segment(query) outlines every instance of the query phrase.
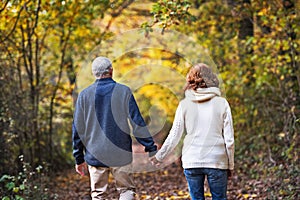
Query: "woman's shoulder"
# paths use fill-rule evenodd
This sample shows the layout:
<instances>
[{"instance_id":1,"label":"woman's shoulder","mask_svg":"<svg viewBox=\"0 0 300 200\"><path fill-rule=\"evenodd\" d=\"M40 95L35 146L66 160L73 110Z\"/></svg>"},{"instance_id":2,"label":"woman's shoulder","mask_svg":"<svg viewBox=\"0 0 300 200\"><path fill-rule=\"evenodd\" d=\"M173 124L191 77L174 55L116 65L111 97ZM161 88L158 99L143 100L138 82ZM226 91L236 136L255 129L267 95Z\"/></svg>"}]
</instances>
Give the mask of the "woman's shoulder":
<instances>
[{"instance_id":1,"label":"woman's shoulder","mask_svg":"<svg viewBox=\"0 0 300 200\"><path fill-rule=\"evenodd\" d=\"M220 102L228 102L226 98L222 96L214 96L216 97L212 98L212 100Z\"/></svg>"},{"instance_id":2,"label":"woman's shoulder","mask_svg":"<svg viewBox=\"0 0 300 200\"><path fill-rule=\"evenodd\" d=\"M214 105L218 105L218 107L220 107L226 110L230 109L230 105L228 101L225 97L218 96L218 97L213 98L212 100L214 103Z\"/></svg>"}]
</instances>

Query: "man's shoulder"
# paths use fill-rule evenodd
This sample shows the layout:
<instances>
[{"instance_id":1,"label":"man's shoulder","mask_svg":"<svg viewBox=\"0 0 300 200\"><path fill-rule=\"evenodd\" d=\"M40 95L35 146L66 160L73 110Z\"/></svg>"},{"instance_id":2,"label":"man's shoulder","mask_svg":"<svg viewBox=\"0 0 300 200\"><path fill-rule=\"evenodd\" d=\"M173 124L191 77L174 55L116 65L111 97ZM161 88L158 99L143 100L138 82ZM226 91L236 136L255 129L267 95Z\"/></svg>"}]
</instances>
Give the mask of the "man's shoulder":
<instances>
[{"instance_id":1,"label":"man's shoulder","mask_svg":"<svg viewBox=\"0 0 300 200\"><path fill-rule=\"evenodd\" d=\"M130 86L129 88L127 85L120 83L116 82L115 90L116 89L117 89L121 91L127 92L131 92Z\"/></svg>"},{"instance_id":2,"label":"man's shoulder","mask_svg":"<svg viewBox=\"0 0 300 200\"><path fill-rule=\"evenodd\" d=\"M88 86L81 91L80 90L79 96L83 96L86 95L92 91L94 91L95 87L95 84L92 84Z\"/></svg>"}]
</instances>

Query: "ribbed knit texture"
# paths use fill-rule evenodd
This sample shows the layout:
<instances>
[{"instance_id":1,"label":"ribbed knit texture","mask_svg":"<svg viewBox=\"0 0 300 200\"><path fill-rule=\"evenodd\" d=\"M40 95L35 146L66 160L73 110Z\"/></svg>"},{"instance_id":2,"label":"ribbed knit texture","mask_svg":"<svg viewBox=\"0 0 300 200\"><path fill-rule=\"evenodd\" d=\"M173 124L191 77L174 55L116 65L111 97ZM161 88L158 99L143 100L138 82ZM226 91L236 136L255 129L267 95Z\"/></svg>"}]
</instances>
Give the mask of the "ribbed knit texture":
<instances>
[{"instance_id":1,"label":"ribbed knit texture","mask_svg":"<svg viewBox=\"0 0 300 200\"><path fill-rule=\"evenodd\" d=\"M186 135L184 135L182 154L182 162L183 168L209 168L228 169L232 170L234 167L234 135L231 112L230 107L226 99L220 96L220 92L218 88L202 88L195 91L191 90L187 90L185 94L186 96L179 104L176 112L173 124L168 136L163 145L156 155L157 160L162 161L176 146L182 137L185 129L186 131Z\"/></svg>"}]
</instances>

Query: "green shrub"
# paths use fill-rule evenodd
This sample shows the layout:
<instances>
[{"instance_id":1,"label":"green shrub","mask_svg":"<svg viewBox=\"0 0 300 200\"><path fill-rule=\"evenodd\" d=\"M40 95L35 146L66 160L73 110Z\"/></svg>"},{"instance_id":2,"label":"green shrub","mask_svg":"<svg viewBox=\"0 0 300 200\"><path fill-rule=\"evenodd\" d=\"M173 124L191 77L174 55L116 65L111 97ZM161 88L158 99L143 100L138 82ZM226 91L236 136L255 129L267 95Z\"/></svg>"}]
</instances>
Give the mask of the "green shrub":
<instances>
[{"instance_id":1,"label":"green shrub","mask_svg":"<svg viewBox=\"0 0 300 200\"><path fill-rule=\"evenodd\" d=\"M17 175L13 175L5 174L0 178L0 187L1 185L0 191L1 195L0 198L3 200L15 200L36 199L47 199L48 195L48 189L46 188L47 178L44 174L46 170L40 165L34 168L30 166L30 164L25 162L22 154L19 158L22 165L22 169Z\"/></svg>"}]
</instances>

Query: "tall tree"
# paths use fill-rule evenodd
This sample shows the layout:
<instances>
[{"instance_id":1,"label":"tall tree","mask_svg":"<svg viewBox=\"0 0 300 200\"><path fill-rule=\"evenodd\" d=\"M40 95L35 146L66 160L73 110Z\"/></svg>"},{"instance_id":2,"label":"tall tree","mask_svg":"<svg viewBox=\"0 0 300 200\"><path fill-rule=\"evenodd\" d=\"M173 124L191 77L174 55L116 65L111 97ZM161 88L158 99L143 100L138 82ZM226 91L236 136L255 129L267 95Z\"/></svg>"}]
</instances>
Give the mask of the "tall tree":
<instances>
[{"instance_id":1,"label":"tall tree","mask_svg":"<svg viewBox=\"0 0 300 200\"><path fill-rule=\"evenodd\" d=\"M251 0L201 1L190 0L190 11L196 16L196 20L191 27L179 21L179 25L167 28L180 30L185 33L195 36L200 44L209 49L221 72L221 76L225 84L228 99L232 106L236 135L236 155L241 162L237 161L242 167L238 170L251 177L260 178L266 181L275 180L276 187L267 194L268 198L296 198L295 187L291 184L297 180L297 161L299 149L299 134L300 129L299 122L300 117L299 94L299 53L300 47L298 34L300 29L299 1L286 0L278 1ZM253 164L258 166L253 169Z\"/></svg>"},{"instance_id":2,"label":"tall tree","mask_svg":"<svg viewBox=\"0 0 300 200\"><path fill-rule=\"evenodd\" d=\"M0 27L1 55L1 85L4 89L1 95L1 123L9 125L1 126L2 130L1 139L9 150L11 158L2 162L9 164L17 160L19 154L23 154L26 161L34 165L46 161L52 164L56 161L63 162L61 158L64 150L59 146L69 142L56 137L59 136L67 138L70 132L70 125L72 118L72 97L75 76L78 64L85 56L89 52L109 34L109 29L114 19L120 15L133 1L78 1L45 1L41 0L29 1L7 1L1 6ZM95 27L95 20L101 21L105 15L110 16L110 20L105 27Z\"/></svg>"}]
</instances>

